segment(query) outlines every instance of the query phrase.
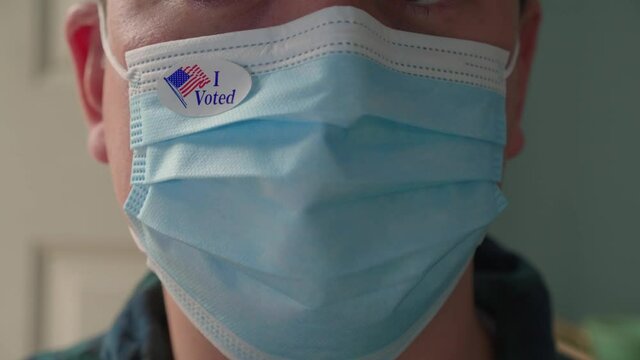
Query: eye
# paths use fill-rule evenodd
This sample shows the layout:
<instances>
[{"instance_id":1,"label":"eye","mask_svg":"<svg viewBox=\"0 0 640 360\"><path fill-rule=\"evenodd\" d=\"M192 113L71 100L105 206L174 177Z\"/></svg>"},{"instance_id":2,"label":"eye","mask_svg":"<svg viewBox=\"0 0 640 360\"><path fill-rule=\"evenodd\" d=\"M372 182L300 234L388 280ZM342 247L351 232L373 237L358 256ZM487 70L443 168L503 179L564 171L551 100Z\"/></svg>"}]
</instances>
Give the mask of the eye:
<instances>
[{"instance_id":1,"label":"eye","mask_svg":"<svg viewBox=\"0 0 640 360\"><path fill-rule=\"evenodd\" d=\"M432 5L436 4L442 0L406 0L407 2L412 4L415 5L423 5L427 6L428 5Z\"/></svg>"},{"instance_id":2,"label":"eye","mask_svg":"<svg viewBox=\"0 0 640 360\"><path fill-rule=\"evenodd\" d=\"M432 8L447 0L405 0L398 3L403 3L406 9L410 11L412 15L416 16L415 15L423 17L425 16L429 16Z\"/></svg>"}]
</instances>

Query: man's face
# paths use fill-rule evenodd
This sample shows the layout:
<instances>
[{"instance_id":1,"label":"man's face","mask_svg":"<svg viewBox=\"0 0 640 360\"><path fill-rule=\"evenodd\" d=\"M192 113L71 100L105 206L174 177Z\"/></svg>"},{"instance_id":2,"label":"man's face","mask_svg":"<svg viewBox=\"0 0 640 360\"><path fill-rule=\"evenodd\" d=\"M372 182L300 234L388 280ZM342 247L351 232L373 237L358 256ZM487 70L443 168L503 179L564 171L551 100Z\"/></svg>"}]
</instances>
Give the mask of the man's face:
<instances>
[{"instance_id":1,"label":"man's face","mask_svg":"<svg viewBox=\"0 0 640 360\"><path fill-rule=\"evenodd\" d=\"M538 0L531 0L522 17L518 0L450 0L428 1L390 0L107 0L109 42L117 58L124 64L124 52L144 46L167 41L279 25L326 7L337 5L349 5L363 9L390 27L406 31L470 40L491 44L512 52L517 41L521 41L522 49L517 69L508 82L507 112L509 129L506 156L511 157L519 153L523 142L519 120L522 111L539 18ZM118 201L123 204L129 191L131 156L129 148L129 120L128 83L119 77L112 68L101 61L98 67L96 58L102 58L101 48L94 43L98 41L95 6L85 4L70 12L67 27L68 38L75 59L79 85L90 125L90 147L95 157L110 164ZM436 3L427 6L420 3Z\"/></svg>"}]
</instances>

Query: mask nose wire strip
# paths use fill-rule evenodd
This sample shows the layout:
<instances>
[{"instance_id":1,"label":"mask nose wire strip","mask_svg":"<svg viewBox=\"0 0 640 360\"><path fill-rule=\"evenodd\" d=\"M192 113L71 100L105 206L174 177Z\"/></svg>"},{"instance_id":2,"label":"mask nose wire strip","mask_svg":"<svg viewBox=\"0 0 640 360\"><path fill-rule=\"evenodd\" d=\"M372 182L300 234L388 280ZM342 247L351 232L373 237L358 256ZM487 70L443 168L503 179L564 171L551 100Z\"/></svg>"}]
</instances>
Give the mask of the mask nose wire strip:
<instances>
[{"instance_id":1,"label":"mask nose wire strip","mask_svg":"<svg viewBox=\"0 0 640 360\"><path fill-rule=\"evenodd\" d=\"M513 73L517 65L520 53L520 41L518 40L515 45L515 47L508 65L506 69L505 70L505 79L509 78Z\"/></svg>"},{"instance_id":2,"label":"mask nose wire strip","mask_svg":"<svg viewBox=\"0 0 640 360\"><path fill-rule=\"evenodd\" d=\"M118 74L121 77L125 80L131 80L132 73L131 75L120 63L116 57L113 53L110 45L107 33L107 27L105 5L104 1L99 1L97 4L100 27L100 31L101 41L104 53L109 62L114 69Z\"/></svg>"}]
</instances>

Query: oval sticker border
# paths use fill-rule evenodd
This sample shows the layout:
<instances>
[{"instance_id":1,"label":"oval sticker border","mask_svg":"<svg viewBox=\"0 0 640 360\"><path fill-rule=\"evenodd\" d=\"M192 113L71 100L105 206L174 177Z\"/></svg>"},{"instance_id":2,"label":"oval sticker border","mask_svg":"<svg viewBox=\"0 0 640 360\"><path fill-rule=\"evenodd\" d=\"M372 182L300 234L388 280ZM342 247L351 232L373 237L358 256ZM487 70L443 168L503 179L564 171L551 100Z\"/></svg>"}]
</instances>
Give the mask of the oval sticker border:
<instances>
[{"instance_id":1,"label":"oval sticker border","mask_svg":"<svg viewBox=\"0 0 640 360\"><path fill-rule=\"evenodd\" d=\"M241 103L248 95L252 87L252 79L250 73L242 67L229 61L218 58L190 58L173 66L162 75L157 81L158 95L162 104L169 109L181 115L189 117L200 117L217 115L232 109Z\"/></svg>"}]
</instances>

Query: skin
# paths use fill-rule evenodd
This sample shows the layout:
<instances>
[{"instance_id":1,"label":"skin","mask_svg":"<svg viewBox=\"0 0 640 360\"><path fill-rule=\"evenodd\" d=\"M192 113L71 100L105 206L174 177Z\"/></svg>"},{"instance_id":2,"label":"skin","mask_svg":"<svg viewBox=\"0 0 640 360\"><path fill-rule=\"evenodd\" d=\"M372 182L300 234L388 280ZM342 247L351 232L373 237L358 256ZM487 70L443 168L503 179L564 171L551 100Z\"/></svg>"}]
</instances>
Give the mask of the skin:
<instances>
[{"instance_id":1,"label":"skin","mask_svg":"<svg viewBox=\"0 0 640 360\"><path fill-rule=\"evenodd\" d=\"M366 11L388 26L407 31L471 40L486 43L512 51L517 40L521 41L521 49L514 74L509 78L507 98L508 142L505 151L505 159L511 159L521 152L524 141L520 120L526 97L527 85L534 55L541 12L539 0L530 0L524 9L520 9L517 1L493 0L443 0L432 6L418 6L406 0L241 0L108 0L108 25L111 48L123 65L126 51L147 45L173 40L270 26L282 24L328 6L347 5L358 7ZM117 199L123 206L130 188L131 153L129 147L129 118L128 85L106 62L101 45L96 4L85 3L74 6L69 12L66 23L67 41L74 60L78 89L88 125L88 150L96 160L109 165ZM442 308L429 325L401 356L401 360L425 359L425 353L432 359L489 359L493 357L491 340L477 316L474 304L472 263ZM169 295L165 293L165 301L175 359L226 359L198 331L185 316Z\"/></svg>"}]
</instances>

